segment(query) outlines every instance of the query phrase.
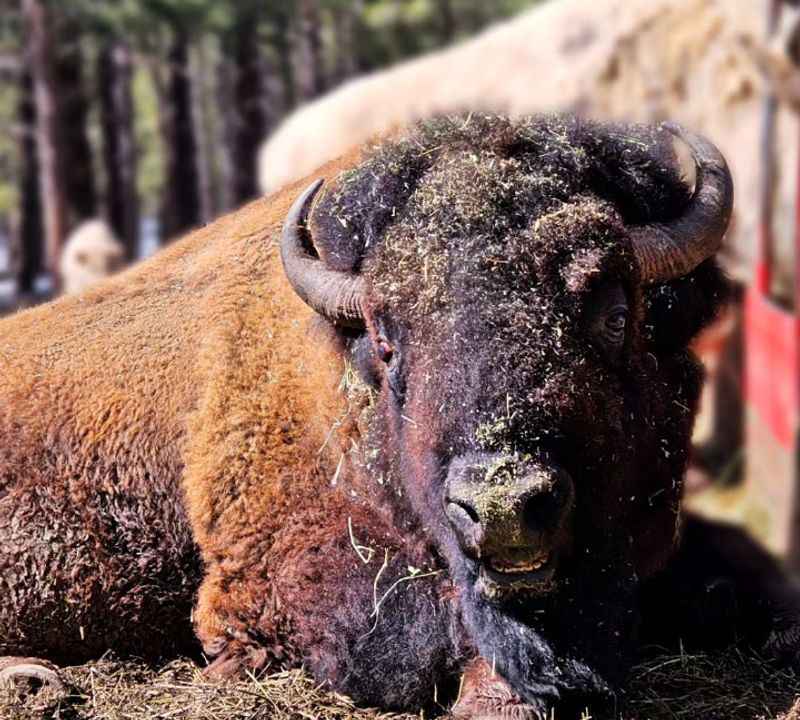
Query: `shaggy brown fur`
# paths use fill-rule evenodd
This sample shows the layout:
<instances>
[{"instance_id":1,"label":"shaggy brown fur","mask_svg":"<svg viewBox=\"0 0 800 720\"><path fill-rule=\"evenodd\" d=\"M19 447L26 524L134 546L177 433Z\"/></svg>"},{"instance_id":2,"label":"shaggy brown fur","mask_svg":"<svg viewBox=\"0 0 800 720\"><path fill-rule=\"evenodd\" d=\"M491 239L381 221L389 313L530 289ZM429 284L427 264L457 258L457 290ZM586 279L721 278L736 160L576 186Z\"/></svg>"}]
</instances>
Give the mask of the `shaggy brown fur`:
<instances>
[{"instance_id":1,"label":"shaggy brown fur","mask_svg":"<svg viewBox=\"0 0 800 720\"><path fill-rule=\"evenodd\" d=\"M225 568L209 576L196 615L197 626L220 632L228 621L218 615L221 605L235 606L238 587L229 579L256 569L289 507L319 509L312 479L330 476L335 468L325 460L341 443L335 432L324 453L319 452L339 413L334 395L342 373L341 362L324 339L307 336L311 312L287 287L273 243L296 187L269 202L261 200L200 231L151 260L79 298L68 298L15 316L0 325L0 531L4 547L0 559L0 653L24 646L55 658L73 660L92 656L112 645L134 652L167 653L191 641L186 624L201 571L196 545L209 568L224 558ZM317 350L299 359L295 348L316 342Z\"/></svg>"},{"instance_id":2,"label":"shaggy brown fur","mask_svg":"<svg viewBox=\"0 0 800 720\"><path fill-rule=\"evenodd\" d=\"M274 662L290 665L308 662L321 678L362 677L365 688L389 668L384 664L338 668L337 648L343 628L356 629L369 647L374 583L386 551L391 557L376 591L383 592L412 565L422 567L426 561L413 540L400 536L384 513L351 498L353 484L341 492L330 484L335 475L349 475L355 424L342 403L340 388L346 377L340 342L289 289L274 245L288 207L299 190L295 186L268 201L261 200L197 232L152 259L76 299L66 298L8 319L0 327L0 597L0 654L35 654L65 663L98 656L107 649L151 657L198 651L189 618L217 673L228 674ZM399 705L407 695L432 699L439 676L454 672L459 658L432 647L407 654L414 670L419 662L441 668L405 685L394 698L378 689L361 697L373 704ZM424 588L419 597L386 601L383 612L409 616L425 614L448 635L448 615L434 613L440 597L429 577L414 581ZM349 525L360 542L374 546L372 563L362 564L350 543ZM358 161L353 154L325 168L331 178ZM318 595L324 581L339 591ZM405 646L398 623L396 647ZM386 632L373 637L378 645L386 641Z\"/></svg>"},{"instance_id":3,"label":"shaggy brown fur","mask_svg":"<svg viewBox=\"0 0 800 720\"><path fill-rule=\"evenodd\" d=\"M746 613L734 619L734 632L758 624L758 639L789 655L796 646L797 597L774 566L740 542L735 552L753 563L742 574L725 558L725 542L708 545L699 565L689 544L671 574L661 572L675 549L681 481L701 377L686 344L714 313L725 289L712 260L682 279L644 289L631 250L628 226L678 215L688 199L665 134L643 128L598 126L564 118L522 120L477 116L438 120L363 159L354 154L320 171L334 182L311 218L321 257L333 269L362 271L367 281L366 332L334 327L312 313L289 287L275 249L280 226L300 185L244 208L92 291L17 315L0 326L0 653L76 661L113 649L155 657L195 649L188 616L216 674L302 663L319 679L369 705L414 709L453 698L466 661L480 656L504 678L466 695L480 705L489 696L543 715L554 705L581 707L587 695L607 695L634 650L639 622L665 594L642 589L645 577L696 598L720 566ZM551 593L489 599L477 589L478 562L463 552L442 510L450 477L474 457L503 457L511 474L530 467L571 476L576 495ZM614 289L628 301L630 328L613 352L590 329L603 301ZM690 523L687 538L700 547L718 531ZM694 628L689 599L677 617L679 627ZM392 362L379 360L385 342L394 347Z\"/></svg>"}]
</instances>

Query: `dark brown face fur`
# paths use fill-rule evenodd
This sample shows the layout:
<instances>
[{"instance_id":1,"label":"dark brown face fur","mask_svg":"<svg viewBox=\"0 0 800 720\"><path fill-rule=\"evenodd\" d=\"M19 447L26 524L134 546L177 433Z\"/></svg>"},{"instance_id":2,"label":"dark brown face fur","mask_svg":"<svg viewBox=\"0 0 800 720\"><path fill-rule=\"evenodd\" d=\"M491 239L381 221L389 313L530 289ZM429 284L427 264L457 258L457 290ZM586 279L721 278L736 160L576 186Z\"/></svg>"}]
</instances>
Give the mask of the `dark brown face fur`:
<instances>
[{"instance_id":1,"label":"dark brown face fur","mask_svg":"<svg viewBox=\"0 0 800 720\"><path fill-rule=\"evenodd\" d=\"M463 621L481 655L494 658L504 675L524 689L531 676L538 677L529 694L543 698L566 686L583 691L602 689L634 629L637 580L655 571L668 557L676 539L681 481L699 386L699 371L685 348L690 337L713 315L723 289L719 274L709 262L686 278L648 289L641 284L626 229L632 224L669 219L680 213L688 198L665 138L653 130L588 125L569 118L528 119L514 123L501 118L475 116L437 120L410 138L384 148L330 191L314 214L314 231L323 259L335 269L361 270L368 282L367 334L350 340L351 359L377 393L369 426L370 470L394 487L398 514L423 531L461 589Z\"/></svg>"}]
</instances>

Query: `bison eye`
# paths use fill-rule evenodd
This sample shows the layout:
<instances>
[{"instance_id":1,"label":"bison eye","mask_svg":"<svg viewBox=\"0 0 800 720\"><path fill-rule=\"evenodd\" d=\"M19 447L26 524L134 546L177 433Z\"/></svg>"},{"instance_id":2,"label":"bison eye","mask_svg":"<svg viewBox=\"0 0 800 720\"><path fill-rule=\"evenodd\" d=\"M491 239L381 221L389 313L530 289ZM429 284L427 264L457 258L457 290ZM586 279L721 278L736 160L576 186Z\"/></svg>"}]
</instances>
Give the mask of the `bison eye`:
<instances>
[{"instance_id":1,"label":"bison eye","mask_svg":"<svg viewBox=\"0 0 800 720\"><path fill-rule=\"evenodd\" d=\"M374 353L384 366L385 370L384 375L386 383L394 398L402 405L405 394L405 385L402 368L403 356L402 343L395 345L387 338L388 333L383 331L383 327L379 326L374 345ZM395 328L395 335L399 331Z\"/></svg>"},{"instance_id":2,"label":"bison eye","mask_svg":"<svg viewBox=\"0 0 800 720\"><path fill-rule=\"evenodd\" d=\"M623 287L618 283L611 283L607 282L595 289L588 302L589 324L590 331L596 343L600 346L607 358L613 362L617 361L623 348L627 332L629 313L628 303Z\"/></svg>"},{"instance_id":3,"label":"bison eye","mask_svg":"<svg viewBox=\"0 0 800 720\"><path fill-rule=\"evenodd\" d=\"M387 365L391 362L394 354L394 347L384 338L382 337L378 339L377 346L377 353L380 360Z\"/></svg>"}]
</instances>

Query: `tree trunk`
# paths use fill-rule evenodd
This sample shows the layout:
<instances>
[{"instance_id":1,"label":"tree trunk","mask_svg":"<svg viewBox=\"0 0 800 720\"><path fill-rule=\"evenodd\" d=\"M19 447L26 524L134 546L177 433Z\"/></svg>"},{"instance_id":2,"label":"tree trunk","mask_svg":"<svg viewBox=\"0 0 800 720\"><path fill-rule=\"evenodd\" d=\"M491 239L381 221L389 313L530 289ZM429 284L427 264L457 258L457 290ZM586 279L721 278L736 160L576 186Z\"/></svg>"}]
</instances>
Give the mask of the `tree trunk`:
<instances>
[{"instance_id":1,"label":"tree trunk","mask_svg":"<svg viewBox=\"0 0 800 720\"><path fill-rule=\"evenodd\" d=\"M64 184L62 159L59 154L60 143L57 104L57 94L54 84L51 51L53 47L49 15L40 0L23 0L23 10L26 24L27 38L35 100L37 160L43 209L45 236L45 265L56 283L59 257L66 233L67 213L67 203Z\"/></svg>"},{"instance_id":2,"label":"tree trunk","mask_svg":"<svg viewBox=\"0 0 800 720\"><path fill-rule=\"evenodd\" d=\"M478 32L494 21L504 16L502 9L490 4L479 2L472 2L468 3L462 3L457 14L458 20L458 30L462 31L465 35L470 35ZM446 2L452 2L452 0L443 0Z\"/></svg>"},{"instance_id":3,"label":"tree trunk","mask_svg":"<svg viewBox=\"0 0 800 720\"><path fill-rule=\"evenodd\" d=\"M275 51L274 56L278 72L283 88L283 99L281 112L275 116L286 114L297 105L297 94L295 78L295 69L293 60L292 19L287 5L281 3L270 7L268 16L270 21L272 32L272 42Z\"/></svg>"},{"instance_id":4,"label":"tree trunk","mask_svg":"<svg viewBox=\"0 0 800 720\"><path fill-rule=\"evenodd\" d=\"M200 202L200 222L209 223L216 215L218 207L216 200L214 183L215 151L216 147L213 138L212 122L206 107L206 99L209 94L214 92L208 70L208 63L203 39L199 39L191 53L189 65L193 123L195 133L197 153L196 162L198 177L198 191Z\"/></svg>"},{"instance_id":5,"label":"tree trunk","mask_svg":"<svg viewBox=\"0 0 800 720\"><path fill-rule=\"evenodd\" d=\"M301 101L308 101L322 94L326 88L322 51L321 20L318 0L298 0L297 4L298 12L298 29L296 41L295 72L295 79L297 87L297 95Z\"/></svg>"},{"instance_id":6,"label":"tree trunk","mask_svg":"<svg viewBox=\"0 0 800 720\"><path fill-rule=\"evenodd\" d=\"M390 62L398 62L416 54L420 50L419 41L414 31L407 21L405 14L405 4L404 0L393 0L392 4L394 7L394 19L391 25L390 31L392 56Z\"/></svg>"},{"instance_id":7,"label":"tree trunk","mask_svg":"<svg viewBox=\"0 0 800 720\"><path fill-rule=\"evenodd\" d=\"M453 42L457 33L457 23L451 0L436 0L436 5L438 13L438 25L440 29L440 36L443 44L449 44Z\"/></svg>"},{"instance_id":8,"label":"tree trunk","mask_svg":"<svg viewBox=\"0 0 800 720\"><path fill-rule=\"evenodd\" d=\"M197 147L192 108L192 91L189 70L189 42L186 33L177 28L169 56L169 65L166 91L162 95L162 122L166 167L166 184L162 209L163 239L168 240L200 223L201 208L197 162Z\"/></svg>"},{"instance_id":9,"label":"tree trunk","mask_svg":"<svg viewBox=\"0 0 800 720\"><path fill-rule=\"evenodd\" d=\"M20 295L27 296L34 293L36 277L41 273L44 257L41 197L36 141L36 113L34 99L34 86L30 71L25 71L20 78L17 114L20 127L19 217L17 237L20 260L17 270L17 288Z\"/></svg>"},{"instance_id":10,"label":"tree trunk","mask_svg":"<svg viewBox=\"0 0 800 720\"><path fill-rule=\"evenodd\" d=\"M98 211L92 151L87 132L87 122L89 107L83 83L83 54L80 41L80 28L77 22L58 17L51 12L51 16L54 21L55 47L53 72L54 82L57 93L56 103L61 144L58 150L63 154L64 184L71 225L96 216Z\"/></svg>"},{"instance_id":11,"label":"tree trunk","mask_svg":"<svg viewBox=\"0 0 800 720\"><path fill-rule=\"evenodd\" d=\"M339 84L356 75L361 70L358 49L358 27L363 6L363 0L356 0L345 5L336 6L333 10L333 24L335 43L334 83Z\"/></svg>"},{"instance_id":12,"label":"tree trunk","mask_svg":"<svg viewBox=\"0 0 800 720\"><path fill-rule=\"evenodd\" d=\"M217 105L219 109L219 121L217 125L217 133L218 145L225 149L219 156L219 173L221 209L227 211L236 207L236 201L234 189L234 178L236 171L233 160L237 119L234 98L235 73L234 64L230 58L227 48L222 49L216 71L216 89Z\"/></svg>"},{"instance_id":13,"label":"tree trunk","mask_svg":"<svg viewBox=\"0 0 800 720\"><path fill-rule=\"evenodd\" d=\"M128 260L134 260L138 255L138 198L136 184L136 149L133 123L134 113L131 88L132 74L131 52L123 42L111 40L104 45L98 57L98 75L103 143L103 158L107 182L107 212L110 225L125 247Z\"/></svg>"},{"instance_id":14,"label":"tree trunk","mask_svg":"<svg viewBox=\"0 0 800 720\"><path fill-rule=\"evenodd\" d=\"M264 106L266 69L260 54L257 17L243 11L237 18L231 37L231 48L233 52L233 72L234 78L233 93L234 111L231 118L232 126L231 146L233 194L234 203L238 205L258 195L257 168L258 150L268 131L268 117Z\"/></svg>"}]
</instances>

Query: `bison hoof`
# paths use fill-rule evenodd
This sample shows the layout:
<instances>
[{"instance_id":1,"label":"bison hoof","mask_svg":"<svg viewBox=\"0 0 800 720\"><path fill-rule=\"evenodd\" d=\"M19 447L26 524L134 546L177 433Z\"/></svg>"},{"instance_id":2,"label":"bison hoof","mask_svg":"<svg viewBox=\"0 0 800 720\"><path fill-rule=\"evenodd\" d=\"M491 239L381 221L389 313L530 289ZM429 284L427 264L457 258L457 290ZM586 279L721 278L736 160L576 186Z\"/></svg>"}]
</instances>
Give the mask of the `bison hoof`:
<instances>
[{"instance_id":1,"label":"bison hoof","mask_svg":"<svg viewBox=\"0 0 800 720\"><path fill-rule=\"evenodd\" d=\"M265 668L268 660L266 649L254 647L243 647L232 643L227 649L217 656L203 672L204 676L216 679L231 679L240 678L250 674L257 674Z\"/></svg>"},{"instance_id":2,"label":"bison hoof","mask_svg":"<svg viewBox=\"0 0 800 720\"><path fill-rule=\"evenodd\" d=\"M459 698L451 710L451 716L458 720L544 720L545 714L540 709L522 701L503 678L493 672L491 666L482 658L475 658L465 669Z\"/></svg>"},{"instance_id":3,"label":"bison hoof","mask_svg":"<svg viewBox=\"0 0 800 720\"><path fill-rule=\"evenodd\" d=\"M5 688L18 686L22 683L36 687L48 687L56 692L63 693L67 691L67 687L60 677L55 667L48 663L35 658L9 657L0 658L0 687Z\"/></svg>"}]
</instances>

